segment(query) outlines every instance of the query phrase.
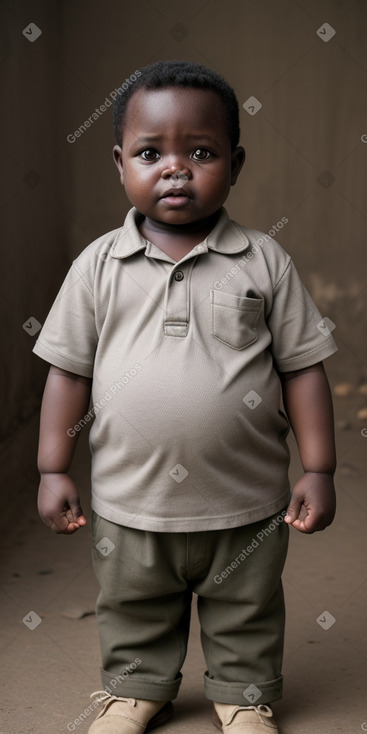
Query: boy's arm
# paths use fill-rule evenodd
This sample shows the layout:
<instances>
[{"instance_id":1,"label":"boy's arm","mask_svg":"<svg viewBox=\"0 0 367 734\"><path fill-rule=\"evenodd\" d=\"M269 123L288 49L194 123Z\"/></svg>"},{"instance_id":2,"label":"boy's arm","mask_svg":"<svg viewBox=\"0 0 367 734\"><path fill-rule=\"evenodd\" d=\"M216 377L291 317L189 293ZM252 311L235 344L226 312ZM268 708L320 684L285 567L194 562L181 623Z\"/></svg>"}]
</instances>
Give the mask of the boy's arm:
<instances>
[{"instance_id":1,"label":"boy's arm","mask_svg":"<svg viewBox=\"0 0 367 734\"><path fill-rule=\"evenodd\" d=\"M332 399L328 382L322 362L308 368L280 374L282 384L284 405L296 439L305 475L295 484L285 520L301 532L310 533L326 528L334 519L336 502L333 476L336 466L336 461Z\"/></svg>"},{"instance_id":2,"label":"boy's arm","mask_svg":"<svg viewBox=\"0 0 367 734\"><path fill-rule=\"evenodd\" d=\"M38 468L41 475L41 479L38 496L38 507L41 519L57 533L71 533L87 523L81 508L77 488L67 473L70 467L78 438L79 432L68 430L73 428L87 412L90 398L92 380L51 365L44 391L41 412L38 458Z\"/></svg>"}]
</instances>

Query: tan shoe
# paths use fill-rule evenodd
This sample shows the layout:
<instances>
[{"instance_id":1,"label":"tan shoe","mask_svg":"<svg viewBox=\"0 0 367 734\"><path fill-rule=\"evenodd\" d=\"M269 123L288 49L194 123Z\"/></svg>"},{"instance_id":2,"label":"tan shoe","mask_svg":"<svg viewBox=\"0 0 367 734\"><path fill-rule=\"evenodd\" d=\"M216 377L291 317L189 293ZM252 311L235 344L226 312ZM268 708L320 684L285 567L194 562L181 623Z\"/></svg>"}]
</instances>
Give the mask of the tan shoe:
<instances>
[{"instance_id":1,"label":"tan shoe","mask_svg":"<svg viewBox=\"0 0 367 734\"><path fill-rule=\"evenodd\" d=\"M166 702L162 701L154 701L120 697L110 694L106 691L97 691L90 696L97 696L96 701L104 704L103 708L89 729L87 734L141 734L167 722L172 717L173 707L171 701Z\"/></svg>"},{"instance_id":2,"label":"tan shoe","mask_svg":"<svg viewBox=\"0 0 367 734\"><path fill-rule=\"evenodd\" d=\"M215 726L226 734L279 734L277 727L274 720L272 711L269 706L262 704L258 706L236 706L225 704L214 703L213 722Z\"/></svg>"}]
</instances>

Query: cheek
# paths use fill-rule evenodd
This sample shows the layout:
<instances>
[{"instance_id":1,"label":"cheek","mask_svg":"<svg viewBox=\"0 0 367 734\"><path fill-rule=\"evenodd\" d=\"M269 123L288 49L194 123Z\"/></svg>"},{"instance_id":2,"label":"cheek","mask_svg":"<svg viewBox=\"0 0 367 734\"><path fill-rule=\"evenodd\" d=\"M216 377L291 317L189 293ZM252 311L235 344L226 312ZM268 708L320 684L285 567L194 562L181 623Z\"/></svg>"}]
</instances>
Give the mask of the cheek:
<instances>
[{"instance_id":1,"label":"cheek","mask_svg":"<svg viewBox=\"0 0 367 734\"><path fill-rule=\"evenodd\" d=\"M221 166L217 168L209 171L203 176L202 181L202 185L206 188L207 192L212 194L212 195L216 193L220 194L225 191L230 187L230 183L231 179L230 172L225 166Z\"/></svg>"},{"instance_id":2,"label":"cheek","mask_svg":"<svg viewBox=\"0 0 367 734\"><path fill-rule=\"evenodd\" d=\"M124 176L125 180L124 183L126 189L130 189L131 191L142 192L149 187L149 169L140 167L139 165L129 164L124 170Z\"/></svg>"}]
</instances>

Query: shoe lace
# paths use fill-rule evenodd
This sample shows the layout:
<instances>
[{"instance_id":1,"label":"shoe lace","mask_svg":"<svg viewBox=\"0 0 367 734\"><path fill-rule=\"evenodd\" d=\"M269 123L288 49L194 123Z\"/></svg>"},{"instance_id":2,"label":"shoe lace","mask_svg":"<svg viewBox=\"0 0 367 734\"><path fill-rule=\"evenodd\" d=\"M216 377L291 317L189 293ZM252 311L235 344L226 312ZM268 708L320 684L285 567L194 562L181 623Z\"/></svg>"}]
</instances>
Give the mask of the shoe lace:
<instances>
[{"instance_id":1,"label":"shoe lace","mask_svg":"<svg viewBox=\"0 0 367 734\"><path fill-rule=\"evenodd\" d=\"M264 704L259 704L258 706L254 706L242 707L240 708L248 709L252 709L266 717L272 717L273 713L271 708L268 706Z\"/></svg>"},{"instance_id":2,"label":"shoe lace","mask_svg":"<svg viewBox=\"0 0 367 734\"><path fill-rule=\"evenodd\" d=\"M264 704L260 704L257 706L252 705L248 706L239 706L234 709L230 717L226 723L227 724L231 723L234 718L238 712L243 711L249 710L253 710L257 713L265 717L272 717L273 715L272 709L268 706Z\"/></svg>"},{"instance_id":3,"label":"shoe lace","mask_svg":"<svg viewBox=\"0 0 367 734\"><path fill-rule=\"evenodd\" d=\"M132 698L121 697L111 694L105 690L96 691L91 694L90 693L90 697L99 696L95 699L97 703L105 703L113 701L124 702L128 703L133 706L137 705L136 704L136 699Z\"/></svg>"}]
</instances>

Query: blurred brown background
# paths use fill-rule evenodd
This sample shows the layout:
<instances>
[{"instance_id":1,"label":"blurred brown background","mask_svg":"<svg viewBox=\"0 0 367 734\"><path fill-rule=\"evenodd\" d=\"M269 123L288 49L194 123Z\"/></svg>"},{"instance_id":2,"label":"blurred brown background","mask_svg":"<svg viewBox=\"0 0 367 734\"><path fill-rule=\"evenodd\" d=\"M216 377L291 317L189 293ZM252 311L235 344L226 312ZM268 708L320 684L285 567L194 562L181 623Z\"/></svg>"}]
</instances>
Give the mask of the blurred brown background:
<instances>
[{"instance_id":1,"label":"blurred brown background","mask_svg":"<svg viewBox=\"0 0 367 734\"><path fill-rule=\"evenodd\" d=\"M86 618L82 661L76 653L81 639L68 638L70 628L62 627L58 602L65 593L87 605L93 596L83 535L61 540L40 523L35 507L38 484L37 455L39 408L48 368L31 349L73 258L96 237L121 225L129 207L112 160L113 133L110 107L73 143L67 140L137 68L160 59L187 59L203 63L220 72L235 89L240 105L241 141L247 152L246 164L226 206L234 219L267 232L285 216L289 222L274 236L291 255L322 314L333 320L339 352L326 362L335 400L339 465L337 480L339 511L336 522L326 533L308 538L292 533L293 551L285 574L290 623L288 643L288 702L319 703L314 725L296 724L285 731L358 733L367 719L361 669L366 670L365 595L367 584L365 556L367 414L366 279L367 63L367 4L365 0L149 0L115 2L111 0L0 0L1 156L2 287L0 292L2 409L0 413L2 509L0 523L10 532L12 559L3 588L9 625L1 664L12 684L11 712L6 733L66 731L63 691L74 685L73 717L84 708L79 698L91 687L89 669L96 677L98 649L93 618ZM39 678L56 704L51 719L35 710L31 728L17 719L18 663L10 674L9 665L20 658L29 672L37 655ZM43 610L55 627L40 626L48 647L32 648L39 630L31 632L20 622L29 609ZM74 467L88 512L89 490L87 436L83 433ZM314 621L327 608L338 620L328 633ZM308 656L308 641L325 645L322 657ZM31 710L35 692L23 677L21 687ZM88 566L87 586L83 586L84 568ZM293 445L295 476L299 469ZM256 97L255 111L247 100ZM192 708L196 687L188 700Z\"/></svg>"}]
</instances>

